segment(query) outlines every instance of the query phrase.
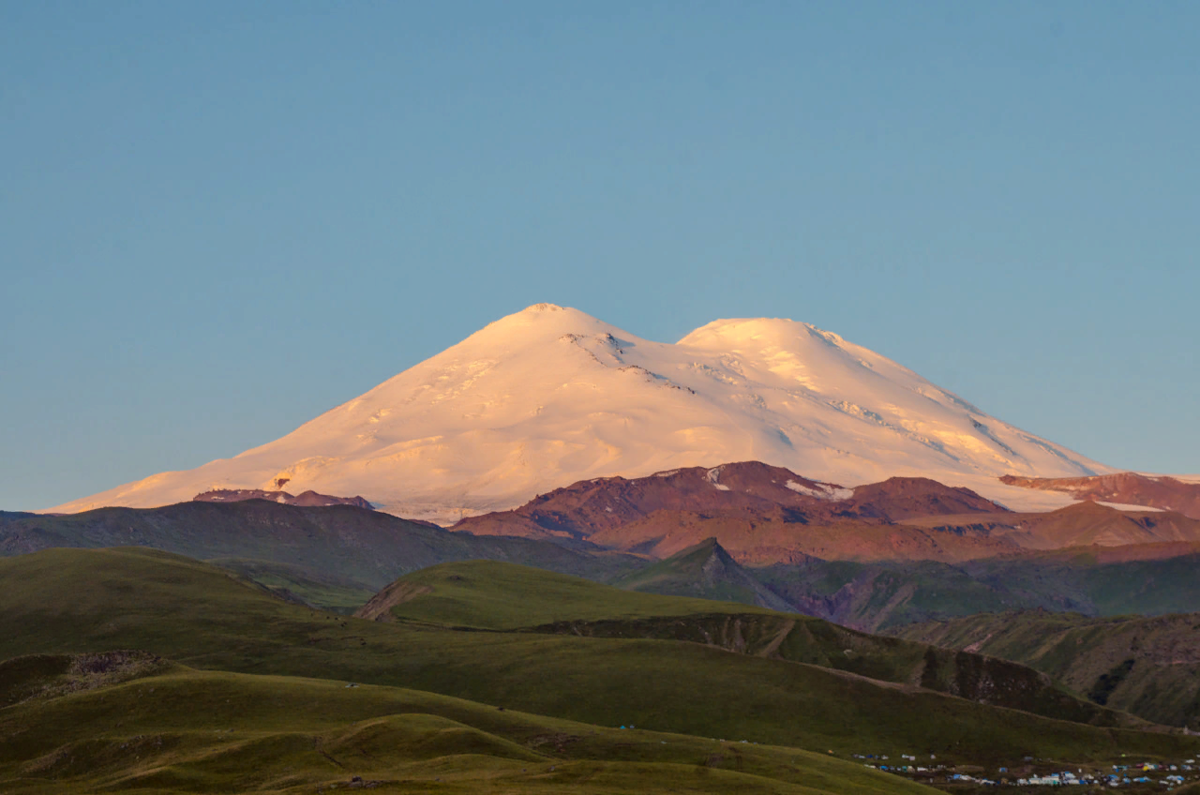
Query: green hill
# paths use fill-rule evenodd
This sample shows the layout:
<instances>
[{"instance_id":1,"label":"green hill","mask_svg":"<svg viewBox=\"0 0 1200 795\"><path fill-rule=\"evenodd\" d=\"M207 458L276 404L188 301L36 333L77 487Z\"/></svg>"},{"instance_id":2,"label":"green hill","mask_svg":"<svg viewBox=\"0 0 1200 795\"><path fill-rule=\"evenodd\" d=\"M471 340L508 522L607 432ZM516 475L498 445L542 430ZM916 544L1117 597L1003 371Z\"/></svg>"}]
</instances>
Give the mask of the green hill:
<instances>
[{"instance_id":1,"label":"green hill","mask_svg":"<svg viewBox=\"0 0 1200 795\"><path fill-rule=\"evenodd\" d=\"M920 785L843 760L797 749L724 742L682 735L608 728L517 712L413 690L312 679L199 671L159 661L148 668L146 657L121 653L75 657L46 655L0 662L0 680L6 690L36 694L0 709L0 790L9 793L79 793L105 790L290 793L356 787L392 792L547 793L678 792L681 784L692 792L796 793L916 793L930 791Z\"/></svg>"},{"instance_id":2,"label":"green hill","mask_svg":"<svg viewBox=\"0 0 1200 795\"><path fill-rule=\"evenodd\" d=\"M1055 685L1048 676L1011 662L853 631L819 619L752 608L734 603L633 593L577 578L510 564L477 561L445 564L407 575L385 589L356 615L366 618L407 621L457 628L524 631L594 638L632 638L690 642L747 655L819 666L897 684L914 685L992 705L1020 709L1048 717L1098 725L1132 725L1123 714L1101 709ZM691 552L683 561L712 554L712 547Z\"/></svg>"},{"instance_id":3,"label":"green hill","mask_svg":"<svg viewBox=\"0 0 1200 795\"><path fill-rule=\"evenodd\" d=\"M731 653L720 647L672 639L592 637L529 632L462 631L405 622L386 623L330 615L281 601L210 566L165 553L133 549L93 550L59 549L0 561L0 659L30 654L96 652L116 648L144 649L194 667L237 672L328 678L425 690L518 710L605 726L635 725L653 730L836 752L841 757L854 753L937 754L940 759L981 764L1007 762L1027 756L1078 761L1114 759L1124 752L1158 758L1200 752L1200 741L1176 735L1091 726L980 704L908 684L882 683L848 672L774 658ZM643 594L624 594L630 597L681 604L680 600Z\"/></svg>"},{"instance_id":4,"label":"green hill","mask_svg":"<svg viewBox=\"0 0 1200 795\"><path fill-rule=\"evenodd\" d=\"M465 561L438 565L403 576L383 590L355 614L359 617L372 619L382 616L447 626L503 630L534 626L572 619L584 620L696 614L715 612L749 612L757 609L743 604L714 602L708 599L671 597L623 590L575 577L526 566L488 561Z\"/></svg>"},{"instance_id":5,"label":"green hill","mask_svg":"<svg viewBox=\"0 0 1200 795\"><path fill-rule=\"evenodd\" d=\"M625 589L667 595L684 596L742 603L787 612L794 612L795 608L770 590L733 559L715 538L709 538L668 558L651 564L611 581L612 585Z\"/></svg>"},{"instance_id":6,"label":"green hill","mask_svg":"<svg viewBox=\"0 0 1200 795\"><path fill-rule=\"evenodd\" d=\"M966 648L1020 662L1042 671L1100 703L1135 714L1156 722L1200 729L1200 613L1151 617L1089 618L1075 614L1049 614L1039 610L1023 613L973 616L952 621L912 625L896 631L902 637L952 648Z\"/></svg>"}]
</instances>

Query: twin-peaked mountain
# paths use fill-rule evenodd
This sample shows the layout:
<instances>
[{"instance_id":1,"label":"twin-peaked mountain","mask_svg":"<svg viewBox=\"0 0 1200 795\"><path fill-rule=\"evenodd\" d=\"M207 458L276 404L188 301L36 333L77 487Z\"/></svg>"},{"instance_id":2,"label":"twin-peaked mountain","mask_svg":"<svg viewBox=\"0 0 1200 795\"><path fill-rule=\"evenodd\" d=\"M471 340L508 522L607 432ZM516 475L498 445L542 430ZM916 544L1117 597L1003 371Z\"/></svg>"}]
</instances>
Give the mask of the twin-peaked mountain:
<instances>
[{"instance_id":1,"label":"twin-peaked mountain","mask_svg":"<svg viewBox=\"0 0 1200 795\"><path fill-rule=\"evenodd\" d=\"M697 329L674 344L647 341L574 309L539 304L493 323L459 343L275 441L189 471L163 473L55 508L64 513L108 505L146 507L182 502L212 490L314 491L326 495L359 495L390 513L448 524L463 517L512 508L538 495L574 482L618 475L633 478L674 469L755 460L849 487L898 476L923 476L973 489L1012 506L1025 499L1060 505L1067 500L997 482L997 476L1076 477L1108 472L1109 468L998 420L893 361L811 325L779 319L719 320Z\"/></svg>"}]
</instances>

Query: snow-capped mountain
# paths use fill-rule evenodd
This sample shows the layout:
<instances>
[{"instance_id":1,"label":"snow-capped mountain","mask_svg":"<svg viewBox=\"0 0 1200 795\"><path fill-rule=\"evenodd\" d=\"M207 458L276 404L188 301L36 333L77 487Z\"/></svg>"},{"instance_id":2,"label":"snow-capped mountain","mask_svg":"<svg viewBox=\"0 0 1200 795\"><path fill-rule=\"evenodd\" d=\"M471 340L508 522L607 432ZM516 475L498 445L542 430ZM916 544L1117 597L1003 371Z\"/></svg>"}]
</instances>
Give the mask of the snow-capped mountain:
<instances>
[{"instance_id":1,"label":"snow-capped mountain","mask_svg":"<svg viewBox=\"0 0 1200 795\"><path fill-rule=\"evenodd\" d=\"M54 508L65 513L107 505L146 507L185 501L212 489L280 489L363 496L386 511L449 523L465 515L514 507L543 492L581 480L609 475L642 476L675 468L754 460L787 468L814 479L852 486L900 475L924 475L951 485L964 485L1006 503L1061 505L1070 499L999 484L997 476L1071 477L1111 472L1110 468L1000 421L885 357L807 324L781 319L718 320L699 328L674 344L646 341L574 309L540 303L492 323L465 340L270 443L189 471L163 473Z\"/></svg>"}]
</instances>

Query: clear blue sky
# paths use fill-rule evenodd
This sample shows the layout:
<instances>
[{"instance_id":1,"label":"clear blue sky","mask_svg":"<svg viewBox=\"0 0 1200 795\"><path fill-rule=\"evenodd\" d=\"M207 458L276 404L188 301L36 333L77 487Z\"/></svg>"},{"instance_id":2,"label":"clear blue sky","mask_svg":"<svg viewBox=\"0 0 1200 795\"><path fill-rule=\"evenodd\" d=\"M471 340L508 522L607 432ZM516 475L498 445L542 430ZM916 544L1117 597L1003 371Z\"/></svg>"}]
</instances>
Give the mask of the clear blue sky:
<instances>
[{"instance_id":1,"label":"clear blue sky","mask_svg":"<svg viewBox=\"0 0 1200 795\"><path fill-rule=\"evenodd\" d=\"M1200 4L1191 2L860 2L490 2L0 2L0 509L38 509L167 469L187 469L273 439L507 314L539 300L574 306L641 336L669 342L716 317L781 316L814 323L891 357L1003 419L1118 467L1200 473L1200 309Z\"/></svg>"}]
</instances>

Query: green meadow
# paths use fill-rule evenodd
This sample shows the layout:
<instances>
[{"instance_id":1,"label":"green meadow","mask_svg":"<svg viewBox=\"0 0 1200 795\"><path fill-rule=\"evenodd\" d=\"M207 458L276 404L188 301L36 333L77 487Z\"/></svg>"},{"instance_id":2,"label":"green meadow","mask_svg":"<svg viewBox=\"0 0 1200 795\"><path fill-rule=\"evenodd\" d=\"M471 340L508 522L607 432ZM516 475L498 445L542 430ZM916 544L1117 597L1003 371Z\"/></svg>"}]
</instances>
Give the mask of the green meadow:
<instances>
[{"instance_id":1,"label":"green meadow","mask_svg":"<svg viewBox=\"0 0 1200 795\"><path fill-rule=\"evenodd\" d=\"M445 564L404 577L376 621L339 615L280 600L266 589L221 569L172 554L133 548L95 550L59 549L0 560L0 659L8 659L5 678L25 684L0 688L0 791L47 792L122 789L151 792L308 792L335 785L424 792L906 792L917 784L865 768L853 754L936 755L940 764L1000 765L1027 757L1096 764L1128 754L1161 759L1200 754L1200 740L1163 731L1121 713L1101 709L1052 686L1029 705L1047 716L951 695L963 672L929 667L923 645L854 633L820 621L735 604L628 592L526 567L480 562ZM79 654L141 649L149 655L130 675L71 673ZM876 677L854 672L856 654Z\"/></svg>"}]
</instances>

